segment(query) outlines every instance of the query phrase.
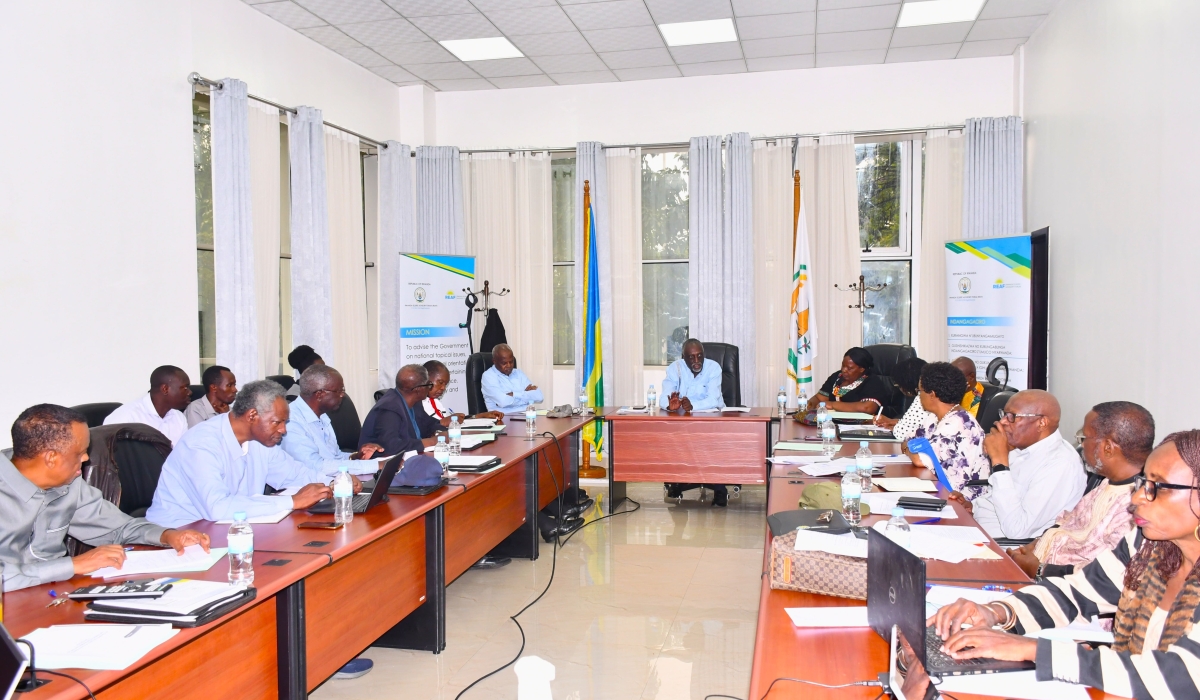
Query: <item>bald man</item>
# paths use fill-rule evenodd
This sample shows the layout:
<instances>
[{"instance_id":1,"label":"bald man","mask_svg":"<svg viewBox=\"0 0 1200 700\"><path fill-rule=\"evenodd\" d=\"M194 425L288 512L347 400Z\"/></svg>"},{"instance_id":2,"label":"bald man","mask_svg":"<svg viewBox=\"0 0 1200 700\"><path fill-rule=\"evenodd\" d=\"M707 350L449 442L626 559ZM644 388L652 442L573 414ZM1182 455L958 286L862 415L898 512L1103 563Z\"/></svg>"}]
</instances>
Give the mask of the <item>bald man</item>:
<instances>
[{"instance_id":1,"label":"bald man","mask_svg":"<svg viewBox=\"0 0 1200 700\"><path fill-rule=\"evenodd\" d=\"M964 375L967 385L967 389L961 403L962 407L973 417L977 416L984 390L983 384L977 381L977 369L972 359L961 355L950 363Z\"/></svg>"},{"instance_id":2,"label":"bald man","mask_svg":"<svg viewBox=\"0 0 1200 700\"><path fill-rule=\"evenodd\" d=\"M1073 509L1083 495L1086 485L1086 475L1079 455L1058 431L1061 413L1057 398L1044 390L1026 390L1018 393L1009 400L1001 417L984 441L984 450L992 464L988 491L969 505L979 525L994 538L1025 539L1039 536L1054 523L1059 513ZM950 497L967 504L961 494L956 492Z\"/></svg>"},{"instance_id":3,"label":"bald man","mask_svg":"<svg viewBox=\"0 0 1200 700\"><path fill-rule=\"evenodd\" d=\"M420 453L427 447L435 444L434 438L422 439L417 412L421 410L420 404L427 396L432 385L427 370L420 364L411 364L401 367L396 376L395 388L388 390L368 413L361 430L359 446L361 450L370 445L378 446L383 449L378 455L393 456L412 451Z\"/></svg>"}]
</instances>

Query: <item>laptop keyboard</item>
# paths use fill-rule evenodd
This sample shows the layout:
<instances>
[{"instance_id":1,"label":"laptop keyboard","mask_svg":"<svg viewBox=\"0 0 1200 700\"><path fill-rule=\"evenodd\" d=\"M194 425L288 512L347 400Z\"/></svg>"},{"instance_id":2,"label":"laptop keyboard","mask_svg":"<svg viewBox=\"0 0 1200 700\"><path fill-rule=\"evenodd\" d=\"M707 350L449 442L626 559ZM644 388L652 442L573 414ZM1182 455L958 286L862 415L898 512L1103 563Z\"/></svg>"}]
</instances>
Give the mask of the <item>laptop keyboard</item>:
<instances>
[{"instance_id":1,"label":"laptop keyboard","mask_svg":"<svg viewBox=\"0 0 1200 700\"><path fill-rule=\"evenodd\" d=\"M352 509L357 512L365 510L371 498L371 493L361 493L354 495L352 503Z\"/></svg>"},{"instance_id":2,"label":"laptop keyboard","mask_svg":"<svg viewBox=\"0 0 1200 700\"><path fill-rule=\"evenodd\" d=\"M993 659L954 659L942 651L943 640L937 635L936 626L931 625L926 628L926 668L944 668L956 666L973 666L990 663Z\"/></svg>"}]
</instances>

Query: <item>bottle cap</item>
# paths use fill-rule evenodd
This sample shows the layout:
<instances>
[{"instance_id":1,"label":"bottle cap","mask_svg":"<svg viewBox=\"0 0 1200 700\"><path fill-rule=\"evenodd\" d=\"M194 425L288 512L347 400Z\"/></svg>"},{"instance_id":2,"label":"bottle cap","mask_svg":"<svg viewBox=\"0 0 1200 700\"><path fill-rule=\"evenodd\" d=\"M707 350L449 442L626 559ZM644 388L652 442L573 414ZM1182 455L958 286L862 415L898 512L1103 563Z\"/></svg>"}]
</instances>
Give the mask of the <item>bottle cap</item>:
<instances>
[{"instance_id":1,"label":"bottle cap","mask_svg":"<svg viewBox=\"0 0 1200 700\"><path fill-rule=\"evenodd\" d=\"M445 436L443 435L439 435L437 439L438 444L439 443L444 443L445 441Z\"/></svg>"},{"instance_id":2,"label":"bottle cap","mask_svg":"<svg viewBox=\"0 0 1200 700\"><path fill-rule=\"evenodd\" d=\"M897 506L892 509L891 514L894 517L904 517L904 508Z\"/></svg>"},{"instance_id":3,"label":"bottle cap","mask_svg":"<svg viewBox=\"0 0 1200 700\"><path fill-rule=\"evenodd\" d=\"M233 514L234 520L245 520L247 516L244 511L238 511Z\"/></svg>"},{"instance_id":4,"label":"bottle cap","mask_svg":"<svg viewBox=\"0 0 1200 700\"><path fill-rule=\"evenodd\" d=\"M340 464L338 468L339 472L347 472L348 474L348 465L344 464Z\"/></svg>"},{"instance_id":5,"label":"bottle cap","mask_svg":"<svg viewBox=\"0 0 1200 700\"><path fill-rule=\"evenodd\" d=\"M822 407L823 407L827 404L824 402L819 402L819 406Z\"/></svg>"},{"instance_id":6,"label":"bottle cap","mask_svg":"<svg viewBox=\"0 0 1200 700\"><path fill-rule=\"evenodd\" d=\"M868 442L864 440L865 441L860 441L859 444L860 448L864 448L868 447Z\"/></svg>"}]
</instances>

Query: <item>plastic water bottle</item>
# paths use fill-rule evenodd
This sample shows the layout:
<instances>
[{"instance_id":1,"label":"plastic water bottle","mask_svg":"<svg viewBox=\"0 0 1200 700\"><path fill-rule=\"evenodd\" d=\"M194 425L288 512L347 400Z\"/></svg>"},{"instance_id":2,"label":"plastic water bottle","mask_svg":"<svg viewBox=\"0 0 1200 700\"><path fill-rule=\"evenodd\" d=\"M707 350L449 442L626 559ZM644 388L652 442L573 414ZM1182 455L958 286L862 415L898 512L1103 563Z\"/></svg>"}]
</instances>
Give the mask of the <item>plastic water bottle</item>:
<instances>
[{"instance_id":1,"label":"plastic water bottle","mask_svg":"<svg viewBox=\"0 0 1200 700\"><path fill-rule=\"evenodd\" d=\"M586 415L588 412L588 395L586 386L581 386L578 398L578 403L580 415Z\"/></svg>"},{"instance_id":2,"label":"plastic water bottle","mask_svg":"<svg viewBox=\"0 0 1200 700\"><path fill-rule=\"evenodd\" d=\"M461 445L462 429L458 419L457 415L452 415L450 424L448 428L449 444L449 456L461 456Z\"/></svg>"},{"instance_id":3,"label":"plastic water bottle","mask_svg":"<svg viewBox=\"0 0 1200 700\"><path fill-rule=\"evenodd\" d=\"M866 441L860 441L859 446L859 450L856 452L855 459L856 468L859 473L862 486L862 493L868 493L872 488L873 455L870 450Z\"/></svg>"},{"instance_id":4,"label":"plastic water bottle","mask_svg":"<svg viewBox=\"0 0 1200 700\"><path fill-rule=\"evenodd\" d=\"M854 466L849 466L841 481L842 513L846 520L853 525L857 525L861 520L860 504L862 491L860 478Z\"/></svg>"},{"instance_id":5,"label":"plastic water bottle","mask_svg":"<svg viewBox=\"0 0 1200 700\"><path fill-rule=\"evenodd\" d=\"M647 403L649 414L656 414L658 409L658 397L655 385L651 384L647 394Z\"/></svg>"},{"instance_id":6,"label":"plastic water bottle","mask_svg":"<svg viewBox=\"0 0 1200 700\"><path fill-rule=\"evenodd\" d=\"M836 428L831 418L826 413L824 421L820 423L820 431L822 442L823 454L827 457L831 457L838 452L839 447L836 443L836 437L837 433Z\"/></svg>"},{"instance_id":7,"label":"plastic water bottle","mask_svg":"<svg viewBox=\"0 0 1200 700\"><path fill-rule=\"evenodd\" d=\"M816 414L816 421L818 426L823 426L826 421L829 417L825 402L819 402Z\"/></svg>"},{"instance_id":8,"label":"plastic water bottle","mask_svg":"<svg viewBox=\"0 0 1200 700\"><path fill-rule=\"evenodd\" d=\"M909 548L911 541L911 528L904 516L904 509L900 507L894 507L891 512L891 517L885 528L885 533L888 538L903 547Z\"/></svg>"},{"instance_id":9,"label":"plastic water bottle","mask_svg":"<svg viewBox=\"0 0 1200 700\"><path fill-rule=\"evenodd\" d=\"M239 586L250 586L254 581L253 558L254 546L252 529L247 520L247 516L245 512L240 511L233 514L234 521L229 528L227 537L228 555L230 568L228 577L231 584Z\"/></svg>"},{"instance_id":10,"label":"plastic water bottle","mask_svg":"<svg viewBox=\"0 0 1200 700\"><path fill-rule=\"evenodd\" d=\"M537 414L532 404L526 407L525 411L526 431L526 435L528 439L534 439L537 434L536 422Z\"/></svg>"},{"instance_id":11,"label":"plastic water bottle","mask_svg":"<svg viewBox=\"0 0 1200 700\"><path fill-rule=\"evenodd\" d=\"M354 491L353 486L353 480L348 471L348 465L343 464L339 466L332 485L334 504L334 524L348 524L354 519L353 504Z\"/></svg>"},{"instance_id":12,"label":"plastic water bottle","mask_svg":"<svg viewBox=\"0 0 1200 700\"><path fill-rule=\"evenodd\" d=\"M449 464L450 452L449 446L445 443L445 436L439 435L437 438L437 442L434 448L434 457L441 466L443 475L447 473Z\"/></svg>"},{"instance_id":13,"label":"plastic water bottle","mask_svg":"<svg viewBox=\"0 0 1200 700\"><path fill-rule=\"evenodd\" d=\"M777 397L777 404L780 418L784 418L786 415L787 401L787 397L785 385L781 385Z\"/></svg>"}]
</instances>

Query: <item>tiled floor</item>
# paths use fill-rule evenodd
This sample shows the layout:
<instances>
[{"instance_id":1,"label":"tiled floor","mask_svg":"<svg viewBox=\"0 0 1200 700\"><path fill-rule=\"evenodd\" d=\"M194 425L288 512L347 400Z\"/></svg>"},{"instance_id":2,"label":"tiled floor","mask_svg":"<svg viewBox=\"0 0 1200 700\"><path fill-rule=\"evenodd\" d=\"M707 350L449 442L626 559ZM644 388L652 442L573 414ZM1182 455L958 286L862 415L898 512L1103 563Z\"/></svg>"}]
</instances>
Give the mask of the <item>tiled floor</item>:
<instances>
[{"instance_id":1,"label":"tiled floor","mask_svg":"<svg viewBox=\"0 0 1200 700\"><path fill-rule=\"evenodd\" d=\"M715 692L744 698L748 688L758 605L764 531L765 495L763 487L748 487L723 510L697 501L699 491L690 491L682 505L664 503L660 484L630 484L629 495L643 505L640 511L585 527L559 553L555 578L547 594L519 618L526 638L523 656L535 655L554 665L552 692L554 700L698 699ZM317 700L352 698L423 698L451 700L472 681L515 657L522 637L509 618L545 588L553 563L552 548L544 544L538 562L515 560L502 570L469 571L448 588L448 644L441 655L374 648L364 653L377 664L371 673L357 680L327 682L312 695ZM471 688L462 700L517 699L517 677L511 666ZM586 486L592 496L604 490Z\"/></svg>"}]
</instances>

